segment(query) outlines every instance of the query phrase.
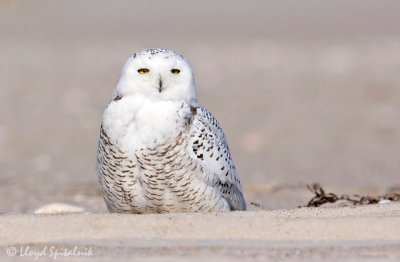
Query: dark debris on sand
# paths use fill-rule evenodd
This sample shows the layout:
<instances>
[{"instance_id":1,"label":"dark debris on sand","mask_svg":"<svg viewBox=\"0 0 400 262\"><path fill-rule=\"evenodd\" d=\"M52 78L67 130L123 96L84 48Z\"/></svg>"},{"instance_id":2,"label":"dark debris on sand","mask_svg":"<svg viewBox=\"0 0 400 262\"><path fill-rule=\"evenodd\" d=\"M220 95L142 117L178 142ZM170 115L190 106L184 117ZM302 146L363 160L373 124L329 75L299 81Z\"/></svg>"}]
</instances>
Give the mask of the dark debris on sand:
<instances>
[{"instance_id":1,"label":"dark debris on sand","mask_svg":"<svg viewBox=\"0 0 400 262\"><path fill-rule=\"evenodd\" d=\"M348 204L353 205L362 205L375 204L379 203L384 200L395 201L400 201L400 192L399 188L394 188L390 190L387 194L378 196L370 196L368 195L362 196L355 194L350 196L345 194L341 195L338 195L334 193L326 193L324 189L317 183L311 185L307 185L307 187L314 195L305 207L318 207L328 203L334 203L338 201L342 201Z\"/></svg>"}]
</instances>

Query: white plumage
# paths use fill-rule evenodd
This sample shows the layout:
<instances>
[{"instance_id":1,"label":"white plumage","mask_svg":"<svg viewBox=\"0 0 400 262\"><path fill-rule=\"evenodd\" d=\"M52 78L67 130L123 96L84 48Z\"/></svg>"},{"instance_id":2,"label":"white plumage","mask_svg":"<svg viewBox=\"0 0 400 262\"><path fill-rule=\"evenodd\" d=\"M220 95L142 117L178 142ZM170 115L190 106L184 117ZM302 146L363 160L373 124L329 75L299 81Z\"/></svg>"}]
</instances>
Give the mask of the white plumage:
<instances>
[{"instance_id":1,"label":"white plumage","mask_svg":"<svg viewBox=\"0 0 400 262\"><path fill-rule=\"evenodd\" d=\"M131 213L196 212L205 212L239 210L246 210L246 205L238 176L222 129L216 119L204 108L199 105L197 101L192 70L184 57L172 51L164 49L149 49L135 54L126 62L116 88L113 93L112 98L103 115L97 158L97 173L104 199L110 212Z\"/></svg>"}]
</instances>

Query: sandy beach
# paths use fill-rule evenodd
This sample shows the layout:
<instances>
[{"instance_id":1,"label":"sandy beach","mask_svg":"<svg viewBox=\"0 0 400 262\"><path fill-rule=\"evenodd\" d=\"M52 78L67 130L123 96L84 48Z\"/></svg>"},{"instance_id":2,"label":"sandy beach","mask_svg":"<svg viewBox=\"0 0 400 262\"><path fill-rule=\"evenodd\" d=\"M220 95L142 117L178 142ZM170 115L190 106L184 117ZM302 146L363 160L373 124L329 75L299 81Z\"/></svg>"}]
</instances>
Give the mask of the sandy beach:
<instances>
[{"instance_id":1,"label":"sandy beach","mask_svg":"<svg viewBox=\"0 0 400 262\"><path fill-rule=\"evenodd\" d=\"M181 261L185 260L206 261L220 261L243 260L272 261L282 260L293 261L311 261L321 259L325 261L382 261L398 261L400 257L400 204L387 204L357 207L331 208L301 208L289 210L262 211L203 214L124 215L116 214L74 214L45 216L35 215L5 215L0 217L0 245L2 252L2 258L6 258L5 249L15 247L17 251L15 256L29 260L34 253L47 248L40 258L51 259L50 247L55 250L72 249L76 246L79 251L91 250L90 256L68 256L76 261L97 260L103 261L115 259L127 261L135 260L156 261Z\"/></svg>"}]
</instances>

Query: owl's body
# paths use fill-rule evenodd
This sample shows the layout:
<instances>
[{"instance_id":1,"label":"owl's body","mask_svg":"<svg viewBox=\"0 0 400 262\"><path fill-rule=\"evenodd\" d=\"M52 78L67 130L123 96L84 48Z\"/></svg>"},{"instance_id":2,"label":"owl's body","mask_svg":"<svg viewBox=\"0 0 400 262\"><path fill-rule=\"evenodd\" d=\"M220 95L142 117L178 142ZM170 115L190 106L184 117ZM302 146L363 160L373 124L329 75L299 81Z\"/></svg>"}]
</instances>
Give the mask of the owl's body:
<instances>
[{"instance_id":1,"label":"owl's body","mask_svg":"<svg viewBox=\"0 0 400 262\"><path fill-rule=\"evenodd\" d=\"M103 115L97 159L97 174L106 204L110 212L127 213L201 212L245 210L246 206L239 179L228 148L224 134L216 119L204 108L197 103L191 69L183 57L171 51L163 49L150 49L134 55L125 66L112 99Z\"/></svg>"}]
</instances>

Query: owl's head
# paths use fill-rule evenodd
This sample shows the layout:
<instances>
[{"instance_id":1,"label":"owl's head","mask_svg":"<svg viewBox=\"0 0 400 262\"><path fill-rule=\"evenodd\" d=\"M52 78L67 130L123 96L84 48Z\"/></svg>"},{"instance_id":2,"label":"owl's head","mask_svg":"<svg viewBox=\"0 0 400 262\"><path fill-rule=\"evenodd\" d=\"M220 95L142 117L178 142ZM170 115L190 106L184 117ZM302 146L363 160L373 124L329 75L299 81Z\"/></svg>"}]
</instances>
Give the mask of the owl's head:
<instances>
[{"instance_id":1,"label":"owl's head","mask_svg":"<svg viewBox=\"0 0 400 262\"><path fill-rule=\"evenodd\" d=\"M118 84L114 93L114 97L119 96L137 96L141 95L153 100L174 101L182 101L192 102L196 101L196 94L193 75L191 67L183 56L167 49L149 49L136 53L128 59L122 70Z\"/></svg>"}]
</instances>

